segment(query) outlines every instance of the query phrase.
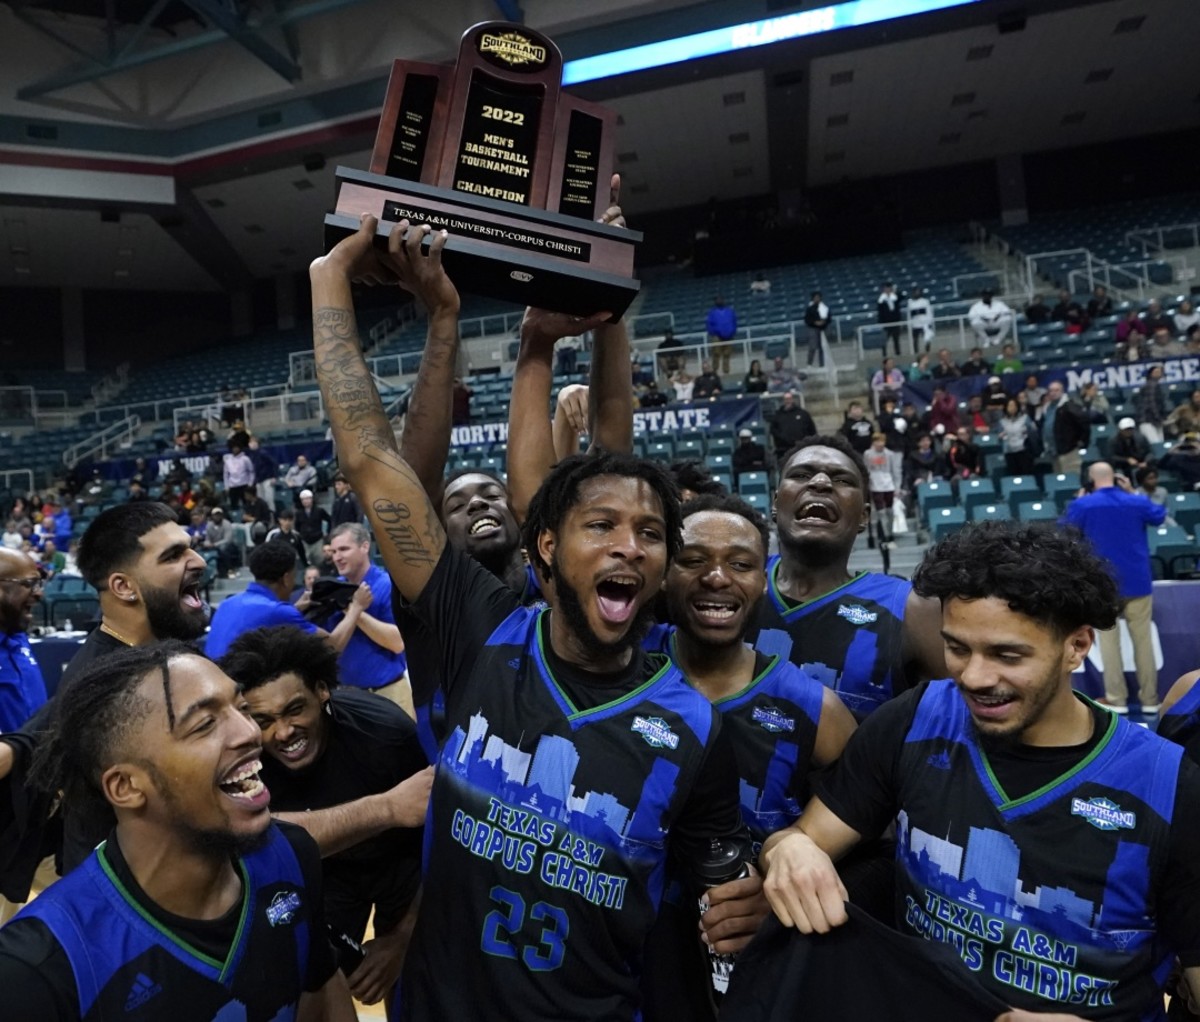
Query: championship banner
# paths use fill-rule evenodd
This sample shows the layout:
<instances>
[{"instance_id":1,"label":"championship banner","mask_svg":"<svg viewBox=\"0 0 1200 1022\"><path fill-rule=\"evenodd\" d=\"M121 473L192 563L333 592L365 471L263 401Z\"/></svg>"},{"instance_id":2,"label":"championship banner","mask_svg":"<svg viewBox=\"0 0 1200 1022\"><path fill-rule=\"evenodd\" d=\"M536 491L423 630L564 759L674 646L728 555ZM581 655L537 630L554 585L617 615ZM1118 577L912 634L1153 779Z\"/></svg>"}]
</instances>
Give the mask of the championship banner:
<instances>
[{"instance_id":1,"label":"championship banner","mask_svg":"<svg viewBox=\"0 0 1200 1022\"><path fill-rule=\"evenodd\" d=\"M660 408L635 409L633 415L635 435L673 435L683 431L697 429L705 430L715 427L730 427L737 429L760 418L762 414L759 398L734 399L674 404ZM490 421L482 423L456 426L451 433L451 446L478 446L508 442L508 421Z\"/></svg>"},{"instance_id":2,"label":"championship banner","mask_svg":"<svg viewBox=\"0 0 1200 1022\"><path fill-rule=\"evenodd\" d=\"M1007 393L1014 394L1023 389L1028 376L1035 375L1040 386L1045 387L1052 381L1061 381L1067 393L1072 394L1088 383L1095 382L1103 392L1112 389L1135 390L1143 386L1151 366L1162 365L1164 373L1161 385L1178 383L1200 383L1200 357L1190 355L1158 359L1150 359L1136 362L1100 363L1084 366L1063 366L1001 374L1002 383ZM944 381L926 380L905 382L901 400L921 406L928 404L935 386L942 386L960 401L965 401L985 388L989 373Z\"/></svg>"}]
</instances>

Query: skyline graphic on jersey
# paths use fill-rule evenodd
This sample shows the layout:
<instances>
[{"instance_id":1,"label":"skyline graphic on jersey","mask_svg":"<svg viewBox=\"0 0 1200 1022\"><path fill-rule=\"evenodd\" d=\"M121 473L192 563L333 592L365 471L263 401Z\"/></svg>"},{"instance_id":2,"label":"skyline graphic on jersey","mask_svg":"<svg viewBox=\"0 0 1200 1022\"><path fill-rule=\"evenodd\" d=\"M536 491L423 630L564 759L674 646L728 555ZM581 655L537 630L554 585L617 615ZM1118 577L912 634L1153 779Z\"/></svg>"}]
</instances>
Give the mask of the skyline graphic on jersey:
<instances>
[{"instance_id":1,"label":"skyline graphic on jersey","mask_svg":"<svg viewBox=\"0 0 1200 1022\"><path fill-rule=\"evenodd\" d=\"M1104 943L1119 949L1133 933L1099 929L1104 909L1063 886L1029 886L1021 880L1021 849L1006 832L971 826L965 846L912 827L906 813L902 810L897 817L897 853L909 874L925 886L981 912L1072 939L1088 938L1089 943Z\"/></svg>"},{"instance_id":2,"label":"skyline graphic on jersey","mask_svg":"<svg viewBox=\"0 0 1200 1022\"><path fill-rule=\"evenodd\" d=\"M665 838L666 830L656 826L656 835L632 834L637 809L624 805L614 793L598 791L575 792L574 776L581 758L571 739L551 734L540 734L532 752L511 744L490 731L489 721L479 712L470 718L467 731L456 725L443 747L442 763L470 785L511 805L522 807L614 849L625 849ZM674 767L662 759L661 764Z\"/></svg>"}]
</instances>

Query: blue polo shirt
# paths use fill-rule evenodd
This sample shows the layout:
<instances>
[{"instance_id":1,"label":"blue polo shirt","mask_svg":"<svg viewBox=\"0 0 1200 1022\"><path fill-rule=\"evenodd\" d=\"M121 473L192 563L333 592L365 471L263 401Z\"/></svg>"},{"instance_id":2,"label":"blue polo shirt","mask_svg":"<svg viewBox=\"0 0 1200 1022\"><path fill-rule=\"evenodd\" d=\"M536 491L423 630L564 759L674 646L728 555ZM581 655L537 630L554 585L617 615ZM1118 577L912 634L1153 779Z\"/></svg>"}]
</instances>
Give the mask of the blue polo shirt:
<instances>
[{"instance_id":1,"label":"blue polo shirt","mask_svg":"<svg viewBox=\"0 0 1200 1022\"><path fill-rule=\"evenodd\" d=\"M38 664L32 655L28 637L24 631L0 636L0 732L16 731L48 700L42 673Z\"/></svg>"},{"instance_id":2,"label":"blue polo shirt","mask_svg":"<svg viewBox=\"0 0 1200 1022\"><path fill-rule=\"evenodd\" d=\"M260 583L252 582L245 591L222 602L214 614L205 646L205 654L212 659L218 659L226 653L230 646L240 635L257 628L284 625L294 626L308 633L317 632L316 626L310 622L291 604L282 600Z\"/></svg>"},{"instance_id":3,"label":"blue polo shirt","mask_svg":"<svg viewBox=\"0 0 1200 1022\"><path fill-rule=\"evenodd\" d=\"M1113 566L1121 597L1129 599L1152 595L1152 573L1146 527L1161 525L1166 518L1166 508L1139 494L1130 494L1113 485L1075 499L1067 509L1062 521L1081 530L1090 542L1095 552Z\"/></svg>"},{"instance_id":4,"label":"blue polo shirt","mask_svg":"<svg viewBox=\"0 0 1200 1022\"><path fill-rule=\"evenodd\" d=\"M385 686L399 679L408 670L405 653L395 654L371 640L361 629L356 628L339 657L339 680L344 684L362 688L374 689ZM373 599L366 612L381 622L396 624L392 608L392 581L386 571L377 565L371 565L363 579L372 591ZM330 617L325 627L331 632L343 618L344 614L338 613ZM339 581L349 581L340 575Z\"/></svg>"}]
</instances>

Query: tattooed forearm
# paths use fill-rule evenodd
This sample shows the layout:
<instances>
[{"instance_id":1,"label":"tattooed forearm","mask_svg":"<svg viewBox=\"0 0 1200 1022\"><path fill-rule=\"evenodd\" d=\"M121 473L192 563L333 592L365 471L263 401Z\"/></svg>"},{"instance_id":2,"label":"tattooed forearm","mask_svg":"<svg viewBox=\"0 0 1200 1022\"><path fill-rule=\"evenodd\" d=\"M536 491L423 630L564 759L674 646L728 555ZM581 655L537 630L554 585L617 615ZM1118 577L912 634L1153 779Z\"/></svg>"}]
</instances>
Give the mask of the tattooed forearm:
<instances>
[{"instance_id":1,"label":"tattooed forearm","mask_svg":"<svg viewBox=\"0 0 1200 1022\"><path fill-rule=\"evenodd\" d=\"M332 307L321 307L314 312L314 349L318 380L322 389L331 423L335 429L355 430L360 433L359 448L364 454L368 453L361 440L361 434L368 432L379 441L381 448L397 452L396 443L369 369L360 349L353 311Z\"/></svg>"},{"instance_id":2,"label":"tattooed forearm","mask_svg":"<svg viewBox=\"0 0 1200 1022\"><path fill-rule=\"evenodd\" d=\"M437 546L429 543L430 535L427 528L425 538L411 522L412 515L409 506L382 498L372 503L377 529L377 538L385 539L406 564L422 564L432 566L437 562L433 553Z\"/></svg>"}]
</instances>

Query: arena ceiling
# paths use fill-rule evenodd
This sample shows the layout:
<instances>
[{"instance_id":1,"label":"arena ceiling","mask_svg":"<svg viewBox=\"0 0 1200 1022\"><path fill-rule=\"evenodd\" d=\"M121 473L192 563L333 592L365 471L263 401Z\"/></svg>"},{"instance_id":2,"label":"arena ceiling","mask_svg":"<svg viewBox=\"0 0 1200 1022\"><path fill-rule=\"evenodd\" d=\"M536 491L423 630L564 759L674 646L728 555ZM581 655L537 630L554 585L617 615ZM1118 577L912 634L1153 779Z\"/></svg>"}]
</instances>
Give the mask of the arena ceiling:
<instances>
[{"instance_id":1,"label":"arena ceiling","mask_svg":"<svg viewBox=\"0 0 1200 1022\"><path fill-rule=\"evenodd\" d=\"M589 4L542 0L330 0L12 0L0 12L0 285L196 289L224 289L303 268L320 249L320 219L331 203L335 166L365 167L390 62L396 58L451 60L463 30L475 22L515 15L559 41L568 59L795 10L784 0L707 3L619 0ZM1196 0L981 0L958 8L591 82L572 91L615 107L621 117L617 148L628 215L683 205L1101 141L1191 126L1200 121L1200 97L1185 42L1200 22Z\"/></svg>"}]
</instances>

